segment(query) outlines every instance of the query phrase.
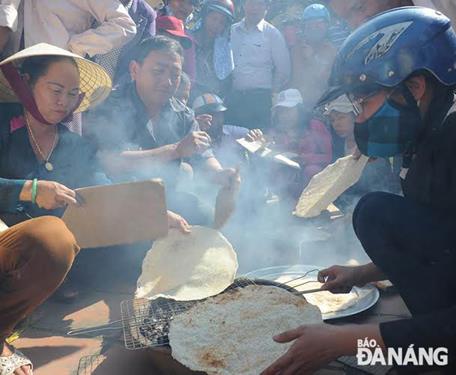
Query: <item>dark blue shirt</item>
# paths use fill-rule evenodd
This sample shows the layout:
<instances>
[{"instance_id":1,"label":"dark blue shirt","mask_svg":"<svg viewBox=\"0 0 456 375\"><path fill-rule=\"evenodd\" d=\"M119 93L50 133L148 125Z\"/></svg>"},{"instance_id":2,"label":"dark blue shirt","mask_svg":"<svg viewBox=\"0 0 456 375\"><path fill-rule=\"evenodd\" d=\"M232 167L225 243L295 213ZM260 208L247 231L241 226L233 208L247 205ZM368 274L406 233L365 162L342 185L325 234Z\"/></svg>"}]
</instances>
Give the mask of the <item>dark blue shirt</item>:
<instances>
[{"instance_id":1,"label":"dark blue shirt","mask_svg":"<svg viewBox=\"0 0 456 375\"><path fill-rule=\"evenodd\" d=\"M125 151L137 151L154 149L163 146L177 143L192 131L198 131L199 127L193 112L184 105L172 98L163 108L157 121L151 126L146 108L137 93L134 82L117 86L105 102L94 110L87 113L83 121L84 125L84 136L88 138L98 151L106 151L119 154ZM174 188L182 159L178 159L167 163L156 163L145 169L141 169L132 164L131 169L128 174L122 177L120 181L139 180L149 178L163 178L168 188ZM192 161L198 162L203 159L213 156L212 150L208 150L203 155L194 157Z\"/></svg>"},{"instance_id":2,"label":"dark blue shirt","mask_svg":"<svg viewBox=\"0 0 456 375\"><path fill-rule=\"evenodd\" d=\"M46 171L43 162L37 159L30 142L27 129L24 124L21 105L13 104L0 104L0 216L10 225L26 218L47 215L53 215L60 216L64 210L44 210L29 202L21 202L18 197L26 180L36 179L58 182L72 189L89 186L110 183L107 178L98 166L93 148L80 136L71 132L63 125L58 124L59 139L49 160L54 167L53 171ZM22 216L19 220L13 219L14 215Z\"/></svg>"}]
</instances>

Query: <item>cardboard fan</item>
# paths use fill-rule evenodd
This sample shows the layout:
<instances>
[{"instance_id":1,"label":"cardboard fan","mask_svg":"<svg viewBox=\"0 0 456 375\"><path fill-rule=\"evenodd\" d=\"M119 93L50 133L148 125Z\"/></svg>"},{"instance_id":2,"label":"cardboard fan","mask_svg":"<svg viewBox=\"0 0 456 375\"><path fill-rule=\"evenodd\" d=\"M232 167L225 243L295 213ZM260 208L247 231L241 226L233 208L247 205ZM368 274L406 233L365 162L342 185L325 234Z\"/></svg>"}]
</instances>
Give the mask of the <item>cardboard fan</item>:
<instances>
[{"instance_id":1,"label":"cardboard fan","mask_svg":"<svg viewBox=\"0 0 456 375\"><path fill-rule=\"evenodd\" d=\"M167 215L164 186L160 180L145 181L83 188L76 190L79 199L84 203L80 206L69 206L66 210L62 219L75 236L80 248L92 248L135 243L136 242L154 240L160 237L166 236L168 229Z\"/></svg>"}]
</instances>

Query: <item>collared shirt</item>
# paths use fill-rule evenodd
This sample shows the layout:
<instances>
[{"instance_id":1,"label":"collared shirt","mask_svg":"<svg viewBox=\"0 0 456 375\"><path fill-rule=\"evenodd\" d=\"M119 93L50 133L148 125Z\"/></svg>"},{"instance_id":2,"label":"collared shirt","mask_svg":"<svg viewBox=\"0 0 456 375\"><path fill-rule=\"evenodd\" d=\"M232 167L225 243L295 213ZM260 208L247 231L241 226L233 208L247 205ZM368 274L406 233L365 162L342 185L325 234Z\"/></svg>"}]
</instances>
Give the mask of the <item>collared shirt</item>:
<instances>
[{"instance_id":1,"label":"collared shirt","mask_svg":"<svg viewBox=\"0 0 456 375\"><path fill-rule=\"evenodd\" d=\"M135 24L125 7L116 0L88 0L84 1L76 0L0 0L0 26L5 26L16 32L14 36L16 50L18 50L22 30L17 30L20 4L23 6L24 36L25 47L44 42L64 48L82 56L93 56L99 54L105 54L115 47L120 47L134 37L136 30ZM96 28L93 28L94 21L98 24Z\"/></svg>"},{"instance_id":2,"label":"collared shirt","mask_svg":"<svg viewBox=\"0 0 456 375\"><path fill-rule=\"evenodd\" d=\"M58 182L72 189L94 185L109 184L110 182L99 167L95 156L95 152L88 143L82 137L71 132L64 126L59 123L58 128L59 139L49 159L54 168L51 172L46 170L42 162L38 160L31 145L22 112L22 106L18 104L0 104L0 215L3 219L9 213L9 219L4 220L9 224L15 224L10 220L16 215L26 218L22 213L26 212L29 216L34 217L45 215L61 215L63 210L47 210L41 209L29 202L21 202L18 198L26 180L37 179Z\"/></svg>"},{"instance_id":3,"label":"collared shirt","mask_svg":"<svg viewBox=\"0 0 456 375\"><path fill-rule=\"evenodd\" d=\"M255 27L251 29L246 29L245 20L233 25L231 29L231 40L234 59L233 86L235 90L264 89L271 89L275 92L280 91L289 80L291 68L289 51L288 51L285 40L279 30L269 23L263 20Z\"/></svg>"},{"instance_id":4,"label":"collared shirt","mask_svg":"<svg viewBox=\"0 0 456 375\"><path fill-rule=\"evenodd\" d=\"M163 146L177 143L192 131L198 131L199 127L192 111L172 98L162 110L158 119L152 122L153 132L149 130L148 124L150 120L145 107L136 91L135 84L130 82L117 87L103 104L92 111L88 112L84 120L84 135L92 141L98 151L119 154L125 151L137 151L154 149ZM174 188L182 159L178 159L167 163L156 164L145 170L141 170L133 166L129 174L121 177L125 180L134 180L148 178L163 178L169 187ZM208 150L201 157L208 158L213 156L212 151Z\"/></svg>"}]
</instances>

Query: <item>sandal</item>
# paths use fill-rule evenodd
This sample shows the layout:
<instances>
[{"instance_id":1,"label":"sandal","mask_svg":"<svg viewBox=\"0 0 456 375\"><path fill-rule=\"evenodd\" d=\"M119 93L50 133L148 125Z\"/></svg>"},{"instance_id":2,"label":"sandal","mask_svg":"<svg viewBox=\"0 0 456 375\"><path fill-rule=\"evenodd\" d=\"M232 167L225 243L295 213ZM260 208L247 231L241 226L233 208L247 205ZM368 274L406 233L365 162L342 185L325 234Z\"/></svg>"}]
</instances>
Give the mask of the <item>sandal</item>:
<instances>
[{"instance_id":1,"label":"sandal","mask_svg":"<svg viewBox=\"0 0 456 375\"><path fill-rule=\"evenodd\" d=\"M31 361L20 351L13 348L14 351L12 355L8 356L0 356L0 375L12 375L15 371L21 367L26 366L30 366L31 371L33 371L33 365Z\"/></svg>"}]
</instances>

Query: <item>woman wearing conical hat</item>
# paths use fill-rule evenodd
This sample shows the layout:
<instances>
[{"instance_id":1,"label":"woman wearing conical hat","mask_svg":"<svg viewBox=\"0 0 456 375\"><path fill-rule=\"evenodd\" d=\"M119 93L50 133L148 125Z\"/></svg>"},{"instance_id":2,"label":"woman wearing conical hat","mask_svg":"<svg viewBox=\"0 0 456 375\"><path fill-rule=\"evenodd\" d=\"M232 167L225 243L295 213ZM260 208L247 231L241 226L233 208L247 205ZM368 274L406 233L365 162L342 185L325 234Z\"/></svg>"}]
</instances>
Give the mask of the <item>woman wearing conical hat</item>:
<instances>
[{"instance_id":1,"label":"woman wearing conical hat","mask_svg":"<svg viewBox=\"0 0 456 375\"><path fill-rule=\"evenodd\" d=\"M110 182L97 166L94 153L82 137L67 130L61 123L71 117L74 112L81 112L103 101L111 91L111 80L105 71L97 64L62 49L46 44L38 44L16 54L0 63L0 121L0 216L5 223L14 226L0 234L0 375L22 375L30 372L32 363L20 353L15 351L5 344L5 339L9 336L15 325L52 294L65 277L79 249L72 234L58 217L67 205L78 205L75 188L106 183ZM171 225L177 226L187 224L180 216L170 213Z\"/></svg>"}]
</instances>

